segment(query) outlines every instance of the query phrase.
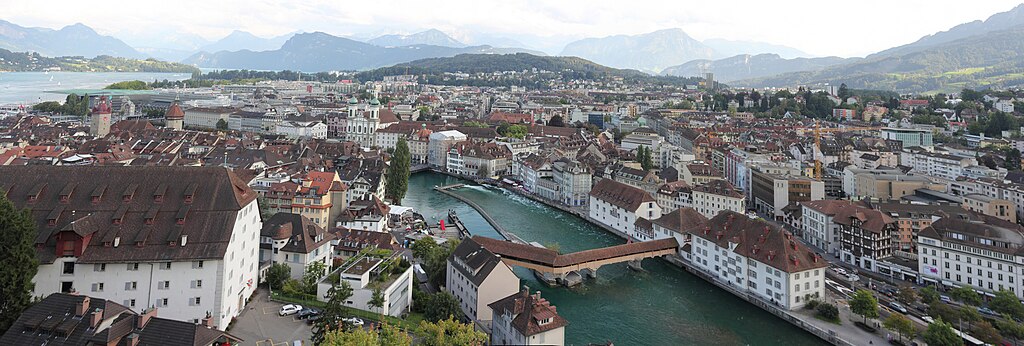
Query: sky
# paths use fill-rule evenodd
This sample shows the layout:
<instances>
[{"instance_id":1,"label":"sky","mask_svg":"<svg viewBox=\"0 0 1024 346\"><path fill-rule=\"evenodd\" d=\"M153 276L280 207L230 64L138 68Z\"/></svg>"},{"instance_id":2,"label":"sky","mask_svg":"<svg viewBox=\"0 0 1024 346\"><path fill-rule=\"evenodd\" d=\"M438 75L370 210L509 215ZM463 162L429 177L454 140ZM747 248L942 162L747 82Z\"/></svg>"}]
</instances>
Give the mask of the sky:
<instances>
[{"instance_id":1,"label":"sky","mask_svg":"<svg viewBox=\"0 0 1024 346\"><path fill-rule=\"evenodd\" d=\"M70 0L0 0L0 18L23 26L58 28L79 22L135 45L163 40L164 36L194 34L211 41L241 29L265 38L300 31L307 32L320 31L335 35L365 38L391 33L408 33L434 28L470 44L510 38L550 54L557 54L566 43L580 38L639 34L669 28L680 28L698 40L713 38L764 42L789 46L817 56L861 56L914 41L923 36L1012 9L1023 0L989 0L968 2L945 0L864 0L839 2L814 0L747 1L731 0L700 1L602 0L411 0L391 1L314 0L294 1L250 0L108 0L92 1Z\"/></svg>"}]
</instances>

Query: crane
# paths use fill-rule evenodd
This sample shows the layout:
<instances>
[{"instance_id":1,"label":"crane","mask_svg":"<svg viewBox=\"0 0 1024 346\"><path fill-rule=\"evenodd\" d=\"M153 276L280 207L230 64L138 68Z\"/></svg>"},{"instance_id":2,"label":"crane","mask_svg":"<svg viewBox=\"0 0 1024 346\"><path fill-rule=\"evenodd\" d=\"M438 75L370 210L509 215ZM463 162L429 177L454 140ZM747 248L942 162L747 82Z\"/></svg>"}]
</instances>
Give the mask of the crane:
<instances>
[{"instance_id":1,"label":"crane","mask_svg":"<svg viewBox=\"0 0 1024 346\"><path fill-rule=\"evenodd\" d=\"M853 131L873 131L880 130L881 126L867 127L853 127L831 128L821 128L819 120L815 120L814 135L815 144L814 147L815 153L813 158L814 160L814 178L817 180L821 180L823 175L822 172L822 167L821 160L819 160L819 155L821 152L820 145L821 147L821 137L822 133L844 132Z\"/></svg>"}]
</instances>

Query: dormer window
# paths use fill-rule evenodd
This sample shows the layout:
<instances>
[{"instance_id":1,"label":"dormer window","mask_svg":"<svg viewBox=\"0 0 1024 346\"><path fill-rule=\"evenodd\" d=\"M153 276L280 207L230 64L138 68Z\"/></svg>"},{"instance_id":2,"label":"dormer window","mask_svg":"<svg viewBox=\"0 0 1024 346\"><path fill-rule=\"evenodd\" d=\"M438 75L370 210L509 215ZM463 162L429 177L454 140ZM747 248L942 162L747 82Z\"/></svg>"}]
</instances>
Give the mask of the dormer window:
<instances>
[{"instance_id":1,"label":"dormer window","mask_svg":"<svg viewBox=\"0 0 1024 346\"><path fill-rule=\"evenodd\" d=\"M156 189L154 192L154 202L157 203L162 203L167 189L167 184L160 184Z\"/></svg>"},{"instance_id":2,"label":"dormer window","mask_svg":"<svg viewBox=\"0 0 1024 346\"><path fill-rule=\"evenodd\" d=\"M123 194L123 201L126 202L130 202L132 199L138 187L138 184L133 183L128 186Z\"/></svg>"}]
</instances>

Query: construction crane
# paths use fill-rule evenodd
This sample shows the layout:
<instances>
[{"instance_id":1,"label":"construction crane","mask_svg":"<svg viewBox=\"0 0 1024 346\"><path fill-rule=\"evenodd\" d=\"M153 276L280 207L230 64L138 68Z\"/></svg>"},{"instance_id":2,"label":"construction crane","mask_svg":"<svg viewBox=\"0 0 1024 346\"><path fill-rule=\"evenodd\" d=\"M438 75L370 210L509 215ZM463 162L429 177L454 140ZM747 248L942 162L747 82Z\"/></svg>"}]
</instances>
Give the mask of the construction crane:
<instances>
[{"instance_id":1,"label":"construction crane","mask_svg":"<svg viewBox=\"0 0 1024 346\"><path fill-rule=\"evenodd\" d=\"M815 144L814 147L815 152L813 157L814 161L814 178L817 180L821 180L823 175L822 170L822 164L818 154L821 154L821 141L822 133L826 133L856 131L876 131L881 129L881 126L867 127L854 127L832 128L821 128L818 120L815 120L814 135Z\"/></svg>"}]
</instances>

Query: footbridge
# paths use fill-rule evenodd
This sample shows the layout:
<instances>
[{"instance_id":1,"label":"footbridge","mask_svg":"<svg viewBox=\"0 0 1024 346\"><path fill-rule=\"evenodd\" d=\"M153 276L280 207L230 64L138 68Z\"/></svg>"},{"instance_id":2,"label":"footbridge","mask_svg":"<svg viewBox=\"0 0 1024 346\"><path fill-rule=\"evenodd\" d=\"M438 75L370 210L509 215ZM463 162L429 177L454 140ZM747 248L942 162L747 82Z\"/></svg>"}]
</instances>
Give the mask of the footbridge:
<instances>
[{"instance_id":1,"label":"footbridge","mask_svg":"<svg viewBox=\"0 0 1024 346\"><path fill-rule=\"evenodd\" d=\"M574 273L596 276L596 270L602 266L615 263L628 262L638 263L642 259L674 254L678 251L678 244L675 238L667 238L643 242L638 242L565 254L560 254L556 251L545 248L535 246L479 236L475 236L471 239L486 249L500 256L502 261L511 266L518 266L561 277Z\"/></svg>"}]
</instances>

